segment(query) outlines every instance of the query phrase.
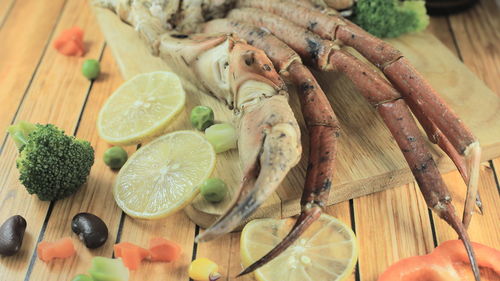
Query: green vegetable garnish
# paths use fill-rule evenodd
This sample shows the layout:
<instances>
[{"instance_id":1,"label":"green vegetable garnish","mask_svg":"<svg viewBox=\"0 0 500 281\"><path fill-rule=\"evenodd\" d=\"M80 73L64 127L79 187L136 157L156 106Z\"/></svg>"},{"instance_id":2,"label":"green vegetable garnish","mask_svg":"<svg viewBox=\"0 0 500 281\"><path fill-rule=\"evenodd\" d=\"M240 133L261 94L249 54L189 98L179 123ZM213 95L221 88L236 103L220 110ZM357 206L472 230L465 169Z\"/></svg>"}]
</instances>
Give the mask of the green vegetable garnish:
<instances>
[{"instance_id":1,"label":"green vegetable garnish","mask_svg":"<svg viewBox=\"0 0 500 281\"><path fill-rule=\"evenodd\" d=\"M405 33L412 32L417 32L426 28L429 23L429 18L426 12L425 1L374 0L357 0L354 12L355 13L354 22L370 33L381 38L388 38L397 37Z\"/></svg>"},{"instance_id":2,"label":"green vegetable garnish","mask_svg":"<svg viewBox=\"0 0 500 281\"><path fill-rule=\"evenodd\" d=\"M225 123L221 124L216 124L211 126L205 130L205 134L207 139L213 146L217 154L218 153L223 152L231 149L236 148L237 139L236 134L236 130L232 125Z\"/></svg>"},{"instance_id":3,"label":"green vegetable garnish","mask_svg":"<svg viewBox=\"0 0 500 281\"><path fill-rule=\"evenodd\" d=\"M74 281L93 281L93 279L92 278L88 276L83 274L80 274L76 276L71 280Z\"/></svg>"},{"instance_id":4,"label":"green vegetable garnish","mask_svg":"<svg viewBox=\"0 0 500 281\"><path fill-rule=\"evenodd\" d=\"M102 257L94 257L92 260L92 266L89 270L89 274L90 274L94 281L127 281L129 278L129 271L124 265L121 259L114 259Z\"/></svg>"},{"instance_id":5,"label":"green vegetable garnish","mask_svg":"<svg viewBox=\"0 0 500 281\"><path fill-rule=\"evenodd\" d=\"M213 203L217 203L223 200L225 197L227 193L227 186L224 181L218 178L209 178L203 182L200 188L201 193L204 198L208 201Z\"/></svg>"},{"instance_id":6,"label":"green vegetable garnish","mask_svg":"<svg viewBox=\"0 0 500 281\"><path fill-rule=\"evenodd\" d=\"M193 126L199 130L202 131L211 126L214 124L214 114L213 110L209 107L205 106L197 106L192 109L190 116L190 120Z\"/></svg>"},{"instance_id":7,"label":"green vegetable garnish","mask_svg":"<svg viewBox=\"0 0 500 281\"><path fill-rule=\"evenodd\" d=\"M118 169L122 167L124 165L128 158L128 154L127 153L123 148L118 146L114 146L106 150L104 154L103 159L106 165L113 169Z\"/></svg>"},{"instance_id":8,"label":"green vegetable garnish","mask_svg":"<svg viewBox=\"0 0 500 281\"><path fill-rule=\"evenodd\" d=\"M94 80L95 79L99 76L100 72L100 65L98 61L93 59L87 59L89 60L85 60L82 66L82 74L87 78L90 80Z\"/></svg>"},{"instance_id":9,"label":"green vegetable garnish","mask_svg":"<svg viewBox=\"0 0 500 281\"><path fill-rule=\"evenodd\" d=\"M77 191L79 187L85 183L89 174L94 161L94 151L89 142L84 140L77 139L72 136L65 135L63 131L51 124L43 125L37 124L35 125L22 121L17 124L9 127L8 131L19 149L19 155L16 162L20 175L20 180L30 194L36 194L40 200L49 201L58 200L68 196Z\"/></svg>"}]
</instances>

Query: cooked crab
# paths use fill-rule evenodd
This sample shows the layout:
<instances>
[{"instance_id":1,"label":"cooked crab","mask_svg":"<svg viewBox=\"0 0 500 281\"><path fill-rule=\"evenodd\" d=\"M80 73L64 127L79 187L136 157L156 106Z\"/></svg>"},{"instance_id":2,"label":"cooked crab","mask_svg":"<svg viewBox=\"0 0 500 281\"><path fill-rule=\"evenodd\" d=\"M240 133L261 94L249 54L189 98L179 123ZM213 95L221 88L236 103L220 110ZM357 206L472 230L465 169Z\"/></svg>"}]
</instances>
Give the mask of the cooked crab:
<instances>
[{"instance_id":1,"label":"cooked crab","mask_svg":"<svg viewBox=\"0 0 500 281\"><path fill-rule=\"evenodd\" d=\"M302 211L288 236L270 252L240 274L253 271L278 255L298 238L312 222L318 218L331 187L339 125L324 93L309 70L303 63L322 71L335 71L343 73L350 78L359 91L380 114L402 151L429 207L450 225L458 234L468 253L476 280L479 280L479 272L466 230L476 202L480 149L477 139L446 103L400 52L387 43L372 36L343 17L320 0L127 0L96 0L97 5L111 9L124 21L135 27L152 52L173 64L179 73L198 83L200 88L227 104L239 118L239 151L244 171L239 193L230 207L211 227L197 237L197 241L211 240L232 230L251 214L276 188L301 156L298 126L286 99L285 87L277 72L297 86L310 140L309 162L301 204ZM463 218L460 222L451 202L451 197L413 117L412 113L424 128L429 139L443 149L456 165L468 187ZM381 70L381 74L347 51L346 46L354 48L370 62Z\"/></svg>"}]
</instances>

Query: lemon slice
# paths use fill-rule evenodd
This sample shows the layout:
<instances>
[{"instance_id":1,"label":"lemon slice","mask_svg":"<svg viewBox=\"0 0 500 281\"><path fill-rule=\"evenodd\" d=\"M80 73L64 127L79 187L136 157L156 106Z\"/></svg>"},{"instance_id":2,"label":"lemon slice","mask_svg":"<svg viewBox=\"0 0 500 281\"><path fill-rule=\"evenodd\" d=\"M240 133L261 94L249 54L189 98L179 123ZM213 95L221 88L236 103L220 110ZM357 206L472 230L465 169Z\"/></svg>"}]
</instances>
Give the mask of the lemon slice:
<instances>
[{"instance_id":1,"label":"lemon slice","mask_svg":"<svg viewBox=\"0 0 500 281\"><path fill-rule=\"evenodd\" d=\"M185 94L180 80L177 75L169 72L152 72L138 75L129 80L117 89L106 102L99 113L97 126L99 134L104 140L112 144L119 145L126 145L137 144L146 139L149 139L161 134L170 121L180 112L185 103Z\"/></svg>"},{"instance_id":2,"label":"lemon slice","mask_svg":"<svg viewBox=\"0 0 500 281\"><path fill-rule=\"evenodd\" d=\"M214 168L216 155L212 145L199 133L191 131L178 131L163 136L142 147L136 152L132 156L121 169L117 177L113 191L115 200L120 208L130 216L147 219L153 219L165 217L184 207L198 194L200 184L210 176Z\"/></svg>"},{"instance_id":3,"label":"lemon slice","mask_svg":"<svg viewBox=\"0 0 500 281\"><path fill-rule=\"evenodd\" d=\"M330 281L336 281L345 280L352 273L358 257L358 246L356 238L351 228L340 221L323 213L320 218L310 226L302 236L284 252L264 266L255 271L255 276L258 281L277 281L281 280L296 281L311 281L315 280ZM277 220L273 219L258 219L252 221L245 226L241 235L241 255L243 266L248 266L267 253L284 238L294 224L294 219Z\"/></svg>"}]
</instances>

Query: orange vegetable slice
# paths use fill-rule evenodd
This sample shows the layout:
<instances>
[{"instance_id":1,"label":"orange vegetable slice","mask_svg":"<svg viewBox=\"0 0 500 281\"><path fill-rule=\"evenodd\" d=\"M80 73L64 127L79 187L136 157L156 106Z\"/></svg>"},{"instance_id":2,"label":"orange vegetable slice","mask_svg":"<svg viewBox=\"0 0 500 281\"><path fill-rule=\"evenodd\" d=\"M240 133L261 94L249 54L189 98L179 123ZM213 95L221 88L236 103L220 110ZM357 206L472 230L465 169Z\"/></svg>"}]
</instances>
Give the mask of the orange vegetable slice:
<instances>
[{"instance_id":1,"label":"orange vegetable slice","mask_svg":"<svg viewBox=\"0 0 500 281\"><path fill-rule=\"evenodd\" d=\"M149 249L150 253L150 261L156 261L171 262L176 260L180 257L182 252L182 248L176 243L168 240L161 237L155 237L150 239L150 245Z\"/></svg>"},{"instance_id":2,"label":"orange vegetable slice","mask_svg":"<svg viewBox=\"0 0 500 281\"><path fill-rule=\"evenodd\" d=\"M69 56L83 56L84 52L84 48L83 39L84 31L80 28L76 26L66 30L63 30L59 36L55 39L53 44L54 48L64 55Z\"/></svg>"},{"instance_id":3,"label":"orange vegetable slice","mask_svg":"<svg viewBox=\"0 0 500 281\"><path fill-rule=\"evenodd\" d=\"M49 242L43 241L38 244L37 250L37 254L40 259L45 262L48 262L56 258L64 259L73 256L76 252L72 239L68 237L66 237L54 242Z\"/></svg>"},{"instance_id":4,"label":"orange vegetable slice","mask_svg":"<svg viewBox=\"0 0 500 281\"><path fill-rule=\"evenodd\" d=\"M460 240L451 240L441 243L434 251L427 255L410 257L399 261L389 267L385 272L380 275L378 281L401 281L399 280L412 281L424 280L431 281L460 280L474 280L468 257L464 247ZM480 268L487 268L496 273L500 279L500 251L478 243L473 242L472 245L476 255L476 259Z\"/></svg>"},{"instance_id":5,"label":"orange vegetable slice","mask_svg":"<svg viewBox=\"0 0 500 281\"><path fill-rule=\"evenodd\" d=\"M123 242L115 245L114 246L115 257L122 258L124 265L130 270L134 270L138 269L143 259L147 258L151 255L148 250L128 242Z\"/></svg>"}]
</instances>

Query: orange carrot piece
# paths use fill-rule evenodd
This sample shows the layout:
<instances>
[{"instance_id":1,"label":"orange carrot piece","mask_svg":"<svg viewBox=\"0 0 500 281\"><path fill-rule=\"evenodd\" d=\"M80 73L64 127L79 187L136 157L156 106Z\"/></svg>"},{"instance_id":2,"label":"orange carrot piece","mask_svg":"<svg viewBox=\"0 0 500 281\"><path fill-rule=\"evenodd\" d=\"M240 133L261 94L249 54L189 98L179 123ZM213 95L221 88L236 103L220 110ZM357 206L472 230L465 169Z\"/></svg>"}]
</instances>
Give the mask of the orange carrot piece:
<instances>
[{"instance_id":1,"label":"orange carrot piece","mask_svg":"<svg viewBox=\"0 0 500 281\"><path fill-rule=\"evenodd\" d=\"M62 31L60 35L55 39L53 44L54 48L64 55L69 56L83 56L84 50L83 37L84 33L82 29L78 27L73 27Z\"/></svg>"},{"instance_id":2,"label":"orange carrot piece","mask_svg":"<svg viewBox=\"0 0 500 281\"><path fill-rule=\"evenodd\" d=\"M121 258L125 266L130 270L135 270L139 267L142 260L149 257L149 251L143 248L128 242L123 242L115 245L114 246L115 257Z\"/></svg>"},{"instance_id":3,"label":"orange carrot piece","mask_svg":"<svg viewBox=\"0 0 500 281\"><path fill-rule=\"evenodd\" d=\"M52 259L57 258L63 259L68 258L72 256L76 253L72 239L68 237L66 237L54 242L49 242L43 241L38 244L37 251L38 256L42 261L47 262L51 261Z\"/></svg>"},{"instance_id":4,"label":"orange carrot piece","mask_svg":"<svg viewBox=\"0 0 500 281\"><path fill-rule=\"evenodd\" d=\"M160 237L153 237L150 241L150 249L149 247L150 254L150 261L156 261L171 262L177 260L180 256L182 252L182 248L176 243Z\"/></svg>"}]
</instances>

